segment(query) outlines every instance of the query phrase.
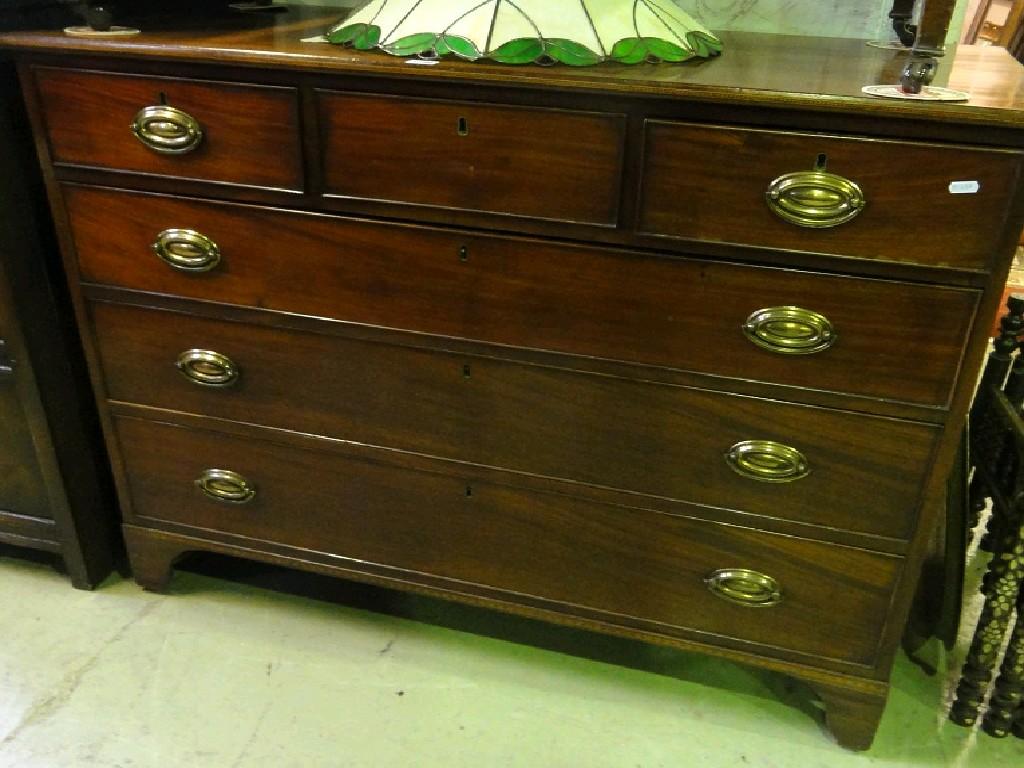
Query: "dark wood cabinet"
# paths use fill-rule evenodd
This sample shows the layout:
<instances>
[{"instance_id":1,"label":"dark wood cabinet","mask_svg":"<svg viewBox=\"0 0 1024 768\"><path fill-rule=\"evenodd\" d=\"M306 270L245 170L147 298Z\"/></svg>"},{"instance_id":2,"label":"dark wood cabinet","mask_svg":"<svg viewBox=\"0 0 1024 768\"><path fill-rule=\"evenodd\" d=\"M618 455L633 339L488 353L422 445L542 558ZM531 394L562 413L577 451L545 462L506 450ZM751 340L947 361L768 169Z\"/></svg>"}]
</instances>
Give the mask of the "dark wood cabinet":
<instances>
[{"instance_id":1,"label":"dark wood cabinet","mask_svg":"<svg viewBox=\"0 0 1024 768\"><path fill-rule=\"evenodd\" d=\"M0 542L51 552L61 557L74 586L92 589L110 572L120 540L116 524L117 512L94 404L63 282L36 164L32 161L30 137L26 134L22 107L12 66L0 64L0 199Z\"/></svg>"},{"instance_id":2,"label":"dark wood cabinet","mask_svg":"<svg viewBox=\"0 0 1024 768\"><path fill-rule=\"evenodd\" d=\"M417 67L398 59L300 42L334 17L306 24L283 14L269 27L84 42L40 32L0 37L17 55L121 499L126 540L136 579L149 589L167 589L176 559L191 550L222 552L352 578L710 654L786 672L816 689L840 744L868 747L887 698L889 676L1024 214L1021 68L1002 52L965 50L947 63L954 86L967 81L975 91L968 105L871 101L859 92L864 74L881 81L900 71L900 54L840 41L734 35L719 61L676 67L516 68L452 62ZM173 148L144 125L154 113L173 124Z\"/></svg>"}]
</instances>

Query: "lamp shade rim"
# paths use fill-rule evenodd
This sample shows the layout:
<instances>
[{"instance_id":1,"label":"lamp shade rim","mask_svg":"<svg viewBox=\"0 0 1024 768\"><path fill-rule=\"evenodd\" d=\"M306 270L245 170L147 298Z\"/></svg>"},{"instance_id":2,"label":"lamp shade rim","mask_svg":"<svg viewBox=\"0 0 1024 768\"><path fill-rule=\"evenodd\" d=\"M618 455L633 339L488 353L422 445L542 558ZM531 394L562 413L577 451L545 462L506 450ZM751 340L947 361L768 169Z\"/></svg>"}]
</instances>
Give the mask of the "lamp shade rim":
<instances>
[{"instance_id":1,"label":"lamp shade rim","mask_svg":"<svg viewBox=\"0 0 1024 768\"><path fill-rule=\"evenodd\" d=\"M334 26L326 34L327 41L359 50L377 49L396 56L435 59L451 56L471 61L485 59L504 64L525 64L585 66L608 62L630 64L687 61L696 58L709 58L719 55L723 46L717 37L668 0L578 0L578 8L567 2L556 14L547 16L550 0L520 0L502 5L501 0L466 0L464 9L459 2L436 0L373 0Z\"/></svg>"}]
</instances>

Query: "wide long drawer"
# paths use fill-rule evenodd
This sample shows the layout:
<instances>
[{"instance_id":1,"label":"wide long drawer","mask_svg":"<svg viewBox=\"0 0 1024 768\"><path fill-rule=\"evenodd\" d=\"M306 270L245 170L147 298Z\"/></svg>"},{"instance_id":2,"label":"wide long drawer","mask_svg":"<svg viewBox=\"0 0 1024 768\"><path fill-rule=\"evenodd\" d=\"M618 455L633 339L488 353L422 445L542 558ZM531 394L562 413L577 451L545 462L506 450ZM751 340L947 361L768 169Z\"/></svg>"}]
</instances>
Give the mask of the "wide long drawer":
<instances>
[{"instance_id":1,"label":"wide long drawer","mask_svg":"<svg viewBox=\"0 0 1024 768\"><path fill-rule=\"evenodd\" d=\"M387 465L121 416L115 421L127 472L133 522L164 521L335 555L335 562L357 571L388 572L409 582L437 576L461 594L478 590L515 602L539 598L555 610L600 616L613 623L639 625L665 634L703 633L859 664L872 664L901 562L897 557L670 515L593 503L439 474L397 469ZM751 601L763 604L759 611L746 607Z\"/></svg>"},{"instance_id":2,"label":"wide long drawer","mask_svg":"<svg viewBox=\"0 0 1024 768\"><path fill-rule=\"evenodd\" d=\"M638 363L938 407L947 405L979 296L978 291L682 259L663 258L520 239L369 222L245 206L192 201L68 185L64 190L83 281L480 341Z\"/></svg>"},{"instance_id":3,"label":"wide long drawer","mask_svg":"<svg viewBox=\"0 0 1024 768\"><path fill-rule=\"evenodd\" d=\"M789 250L816 252L876 260L978 270L988 269L1000 247L1021 171L1022 152L871 139L699 125L652 120L646 122L642 199L638 210L640 232L689 240L733 243Z\"/></svg>"},{"instance_id":4,"label":"wide long drawer","mask_svg":"<svg viewBox=\"0 0 1024 768\"><path fill-rule=\"evenodd\" d=\"M323 335L226 322L116 304L96 303L91 308L108 396L115 400L242 421L533 474L900 539L910 538L937 428L916 423L464 355L432 352Z\"/></svg>"},{"instance_id":5,"label":"wide long drawer","mask_svg":"<svg viewBox=\"0 0 1024 768\"><path fill-rule=\"evenodd\" d=\"M298 91L294 88L37 67L33 69L42 107L52 159L58 167L65 164L156 175L299 191L304 187L298 113Z\"/></svg>"}]
</instances>

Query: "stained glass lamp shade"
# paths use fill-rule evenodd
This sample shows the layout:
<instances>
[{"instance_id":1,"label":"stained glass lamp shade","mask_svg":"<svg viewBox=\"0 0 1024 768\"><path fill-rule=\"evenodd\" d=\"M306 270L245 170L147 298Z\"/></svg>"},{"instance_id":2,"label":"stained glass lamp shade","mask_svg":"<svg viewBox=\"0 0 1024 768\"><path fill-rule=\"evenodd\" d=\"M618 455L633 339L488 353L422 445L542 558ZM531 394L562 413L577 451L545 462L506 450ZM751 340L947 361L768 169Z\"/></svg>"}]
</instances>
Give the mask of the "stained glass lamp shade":
<instances>
[{"instance_id":1,"label":"stained glass lamp shade","mask_svg":"<svg viewBox=\"0 0 1024 768\"><path fill-rule=\"evenodd\" d=\"M364 50L376 48L398 56L440 57L450 54L471 60L485 58L504 63L562 63L579 67L609 61L633 64L648 61L680 62L696 57L711 57L721 52L721 43L714 35L669 0L373 0L328 31L328 41Z\"/></svg>"}]
</instances>

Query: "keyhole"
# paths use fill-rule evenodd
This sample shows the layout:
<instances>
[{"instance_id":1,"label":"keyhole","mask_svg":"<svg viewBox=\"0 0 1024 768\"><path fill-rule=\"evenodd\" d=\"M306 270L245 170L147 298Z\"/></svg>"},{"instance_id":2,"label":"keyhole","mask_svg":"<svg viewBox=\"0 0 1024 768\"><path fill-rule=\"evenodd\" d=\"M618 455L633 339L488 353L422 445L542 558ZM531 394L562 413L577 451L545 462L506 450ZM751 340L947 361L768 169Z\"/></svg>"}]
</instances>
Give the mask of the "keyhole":
<instances>
[{"instance_id":1,"label":"keyhole","mask_svg":"<svg viewBox=\"0 0 1024 768\"><path fill-rule=\"evenodd\" d=\"M469 364L465 364L463 367L463 375L464 379L471 379L471 368Z\"/></svg>"},{"instance_id":2,"label":"keyhole","mask_svg":"<svg viewBox=\"0 0 1024 768\"><path fill-rule=\"evenodd\" d=\"M465 489L465 493L466 497L472 497L473 495L473 489L471 485L466 485Z\"/></svg>"},{"instance_id":3,"label":"keyhole","mask_svg":"<svg viewBox=\"0 0 1024 768\"><path fill-rule=\"evenodd\" d=\"M469 257L468 250L468 246L461 246L459 249L459 258L460 262L467 262Z\"/></svg>"},{"instance_id":4,"label":"keyhole","mask_svg":"<svg viewBox=\"0 0 1024 768\"><path fill-rule=\"evenodd\" d=\"M458 127L457 131L459 136L468 136L469 132L468 118L459 116L458 121Z\"/></svg>"},{"instance_id":5,"label":"keyhole","mask_svg":"<svg viewBox=\"0 0 1024 768\"><path fill-rule=\"evenodd\" d=\"M818 154L815 166L815 170L820 171L826 171L828 159L825 153Z\"/></svg>"},{"instance_id":6,"label":"keyhole","mask_svg":"<svg viewBox=\"0 0 1024 768\"><path fill-rule=\"evenodd\" d=\"M167 97L165 93L161 91L159 94L159 101L161 105L166 106L168 102Z\"/></svg>"}]
</instances>

